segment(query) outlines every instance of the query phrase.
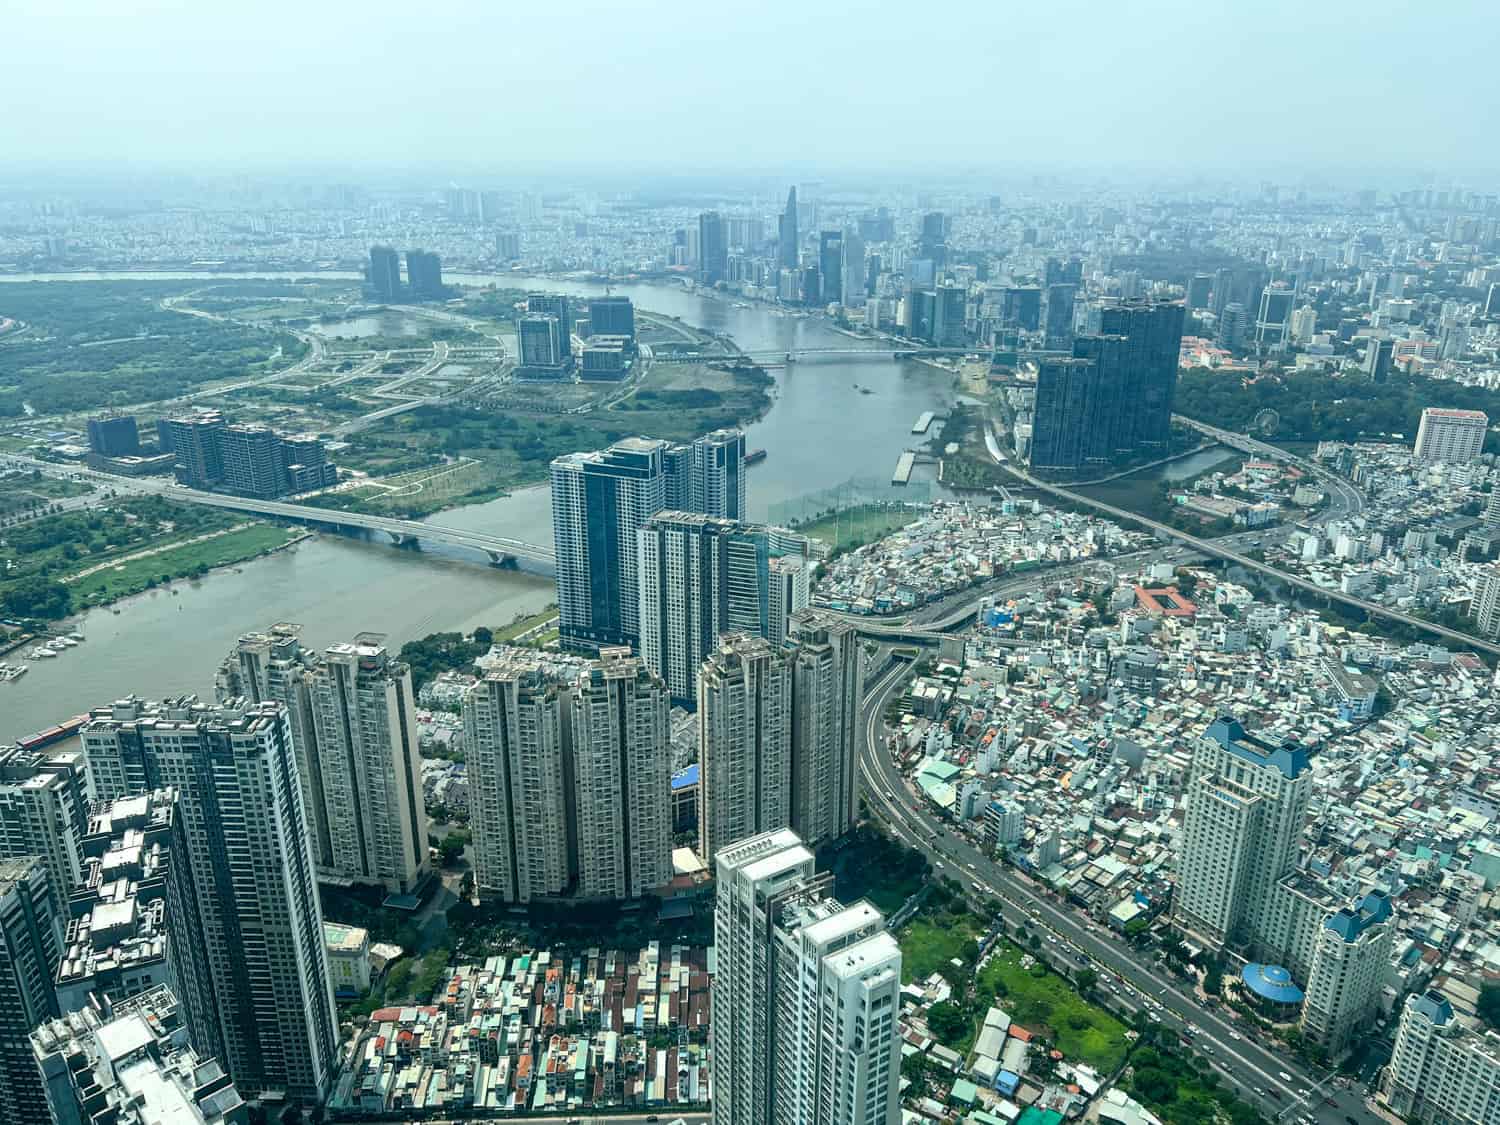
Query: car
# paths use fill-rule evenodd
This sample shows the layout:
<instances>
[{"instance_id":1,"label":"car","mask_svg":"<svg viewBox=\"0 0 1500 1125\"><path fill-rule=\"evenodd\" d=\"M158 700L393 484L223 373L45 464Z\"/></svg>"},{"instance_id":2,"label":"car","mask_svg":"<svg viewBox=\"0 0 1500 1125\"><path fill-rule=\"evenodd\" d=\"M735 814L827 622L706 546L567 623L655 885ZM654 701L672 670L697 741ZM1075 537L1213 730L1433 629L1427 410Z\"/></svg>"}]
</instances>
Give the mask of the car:
<instances>
[{"instance_id":1,"label":"car","mask_svg":"<svg viewBox=\"0 0 1500 1125\"><path fill-rule=\"evenodd\" d=\"M1237 1041L1242 1039L1242 1035L1236 1031L1230 1031L1230 1038Z\"/></svg>"},{"instance_id":2,"label":"car","mask_svg":"<svg viewBox=\"0 0 1500 1125\"><path fill-rule=\"evenodd\" d=\"M1288 1073L1284 1071L1278 1071L1278 1077L1284 1082L1290 1084L1293 1080L1292 1076Z\"/></svg>"},{"instance_id":3,"label":"car","mask_svg":"<svg viewBox=\"0 0 1500 1125\"><path fill-rule=\"evenodd\" d=\"M1149 1018L1152 1022L1161 1023L1161 1017L1154 1011L1149 1013Z\"/></svg>"}]
</instances>

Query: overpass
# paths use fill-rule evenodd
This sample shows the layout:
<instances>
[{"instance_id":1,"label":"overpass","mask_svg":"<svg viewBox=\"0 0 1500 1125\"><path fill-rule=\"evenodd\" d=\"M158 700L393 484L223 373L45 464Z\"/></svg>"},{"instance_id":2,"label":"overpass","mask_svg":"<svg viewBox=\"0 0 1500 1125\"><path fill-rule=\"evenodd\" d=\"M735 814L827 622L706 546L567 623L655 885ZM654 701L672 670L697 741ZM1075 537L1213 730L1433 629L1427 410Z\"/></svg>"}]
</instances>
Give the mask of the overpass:
<instances>
[{"instance_id":1,"label":"overpass","mask_svg":"<svg viewBox=\"0 0 1500 1125\"><path fill-rule=\"evenodd\" d=\"M397 545L413 545L420 542L439 543L485 553L494 565L510 565L523 561L546 567L556 566L553 547L534 544L510 537L420 521L392 518L275 500L266 500L196 490L149 479L116 476L72 465L65 466L12 454L5 460L58 477L84 477L119 492L156 495L179 502L192 503L318 526L384 533Z\"/></svg>"},{"instance_id":2,"label":"overpass","mask_svg":"<svg viewBox=\"0 0 1500 1125\"><path fill-rule=\"evenodd\" d=\"M1033 477L1001 454L992 429L986 426L985 439L991 458L1011 473L1040 491L1064 500L1102 512L1118 520L1147 528L1163 538L1183 543L1208 556L1232 561L1252 571L1299 589L1358 609L1370 616L1396 622L1464 646L1500 656L1500 644L1336 590L1324 587L1215 542L1186 533L1171 526ZM1241 449L1246 441L1258 448L1253 450L1286 461L1301 460L1244 436L1193 422L1194 428L1234 438Z\"/></svg>"},{"instance_id":3,"label":"overpass","mask_svg":"<svg viewBox=\"0 0 1500 1125\"><path fill-rule=\"evenodd\" d=\"M556 565L553 547L533 544L514 538L411 520L399 519L279 501L248 498L183 488L163 488L160 494L171 499L322 526L364 530L387 534L397 545L411 545L421 542L439 543L484 552L496 566L523 561L548 566Z\"/></svg>"},{"instance_id":4,"label":"overpass","mask_svg":"<svg viewBox=\"0 0 1500 1125\"><path fill-rule=\"evenodd\" d=\"M654 362L665 364L697 364L715 362L748 362L767 365L821 359L870 358L888 357L893 360L934 356L982 354L983 350L973 347L932 347L915 345L893 347L823 347L776 350L767 349L729 353L655 353Z\"/></svg>"}]
</instances>

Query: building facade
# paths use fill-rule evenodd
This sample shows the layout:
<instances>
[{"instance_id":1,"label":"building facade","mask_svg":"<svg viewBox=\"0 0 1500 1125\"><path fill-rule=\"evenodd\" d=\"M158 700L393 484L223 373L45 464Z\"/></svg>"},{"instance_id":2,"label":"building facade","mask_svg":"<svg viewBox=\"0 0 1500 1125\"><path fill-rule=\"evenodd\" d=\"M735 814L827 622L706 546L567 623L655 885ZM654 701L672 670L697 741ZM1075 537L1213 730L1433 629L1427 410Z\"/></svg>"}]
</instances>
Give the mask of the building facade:
<instances>
[{"instance_id":1,"label":"building facade","mask_svg":"<svg viewBox=\"0 0 1500 1125\"><path fill-rule=\"evenodd\" d=\"M284 709L275 702L232 701L209 707L190 696L151 705L131 698L93 712L82 733L98 798L110 799L169 786L177 790L193 880L198 893L212 997L225 1063L236 1085L247 1098L278 1091L295 1101L317 1104L327 1094L337 1061L338 1031L322 933L322 918L290 731Z\"/></svg>"},{"instance_id":2,"label":"building facade","mask_svg":"<svg viewBox=\"0 0 1500 1125\"><path fill-rule=\"evenodd\" d=\"M1187 807L1178 854L1180 867L1173 912L1179 924L1214 947L1265 940L1278 882L1296 867L1298 848L1310 793L1310 750L1296 743L1270 744L1247 733L1238 721L1223 716L1212 723L1196 744L1187 792Z\"/></svg>"},{"instance_id":3,"label":"building facade","mask_svg":"<svg viewBox=\"0 0 1500 1125\"><path fill-rule=\"evenodd\" d=\"M38 1024L59 1015L53 983L59 962L61 941L60 918L54 906L46 869L37 856L0 859L0 1125L36 1125L49 1120L47 1102L37 1065L27 1047L27 1036Z\"/></svg>"},{"instance_id":4,"label":"building facade","mask_svg":"<svg viewBox=\"0 0 1500 1125\"><path fill-rule=\"evenodd\" d=\"M887 1125L898 1120L899 1040L896 1029L900 984L900 953L880 914L865 902L844 908L825 893L829 878L816 876L813 853L788 829L727 843L716 858L715 942L719 968L712 993L714 1125Z\"/></svg>"},{"instance_id":5,"label":"building facade","mask_svg":"<svg viewBox=\"0 0 1500 1125\"><path fill-rule=\"evenodd\" d=\"M1467 464L1477 458L1482 451L1488 426L1488 416L1482 411L1427 407L1423 410L1414 449L1414 457L1418 462Z\"/></svg>"},{"instance_id":6,"label":"building facade","mask_svg":"<svg viewBox=\"0 0 1500 1125\"><path fill-rule=\"evenodd\" d=\"M46 756L16 748L0 757L0 859L35 855L41 859L49 875L49 886L59 918L66 916L69 891L82 879L84 871L83 840L88 830L86 760L82 753L66 752Z\"/></svg>"},{"instance_id":7,"label":"building facade","mask_svg":"<svg viewBox=\"0 0 1500 1125\"><path fill-rule=\"evenodd\" d=\"M1404 1120L1429 1125L1488 1125L1500 1119L1500 1032L1483 1028L1476 1020L1459 1016L1441 993L1430 991L1408 997L1403 1005L1392 1057L1385 1073L1383 1093L1387 1106Z\"/></svg>"},{"instance_id":8,"label":"building facade","mask_svg":"<svg viewBox=\"0 0 1500 1125\"><path fill-rule=\"evenodd\" d=\"M703 666L698 683L700 789L699 854L711 863L717 849L734 840L791 825L792 674L789 660L764 639L743 633L725 633Z\"/></svg>"}]
</instances>

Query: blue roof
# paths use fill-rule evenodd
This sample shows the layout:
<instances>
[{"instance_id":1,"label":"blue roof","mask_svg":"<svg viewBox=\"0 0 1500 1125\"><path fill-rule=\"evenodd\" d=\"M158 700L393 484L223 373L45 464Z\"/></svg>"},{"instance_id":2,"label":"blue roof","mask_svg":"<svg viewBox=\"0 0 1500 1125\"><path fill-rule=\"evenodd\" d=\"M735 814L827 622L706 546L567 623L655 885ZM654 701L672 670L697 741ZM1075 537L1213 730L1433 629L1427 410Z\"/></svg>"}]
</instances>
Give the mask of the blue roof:
<instances>
[{"instance_id":1,"label":"blue roof","mask_svg":"<svg viewBox=\"0 0 1500 1125\"><path fill-rule=\"evenodd\" d=\"M1381 893L1371 891L1352 908L1341 909L1326 920L1324 927L1337 933L1344 942L1352 944L1368 929L1390 919L1392 912L1389 898Z\"/></svg>"},{"instance_id":2,"label":"blue roof","mask_svg":"<svg viewBox=\"0 0 1500 1125\"><path fill-rule=\"evenodd\" d=\"M1245 985L1258 995L1275 1003L1288 1005L1300 1003L1305 994L1295 985L1288 970L1280 966L1249 962L1242 971L1242 979Z\"/></svg>"},{"instance_id":3,"label":"blue roof","mask_svg":"<svg viewBox=\"0 0 1500 1125\"><path fill-rule=\"evenodd\" d=\"M1276 746L1247 733L1238 721L1228 716L1220 716L1208 727L1205 733L1232 754L1259 767L1272 766L1289 779L1295 779L1308 767L1312 750L1289 738Z\"/></svg>"},{"instance_id":4,"label":"blue roof","mask_svg":"<svg viewBox=\"0 0 1500 1125\"><path fill-rule=\"evenodd\" d=\"M696 763L687 767L672 777L671 782L671 789L676 790L699 783L700 766Z\"/></svg>"},{"instance_id":5,"label":"blue roof","mask_svg":"<svg viewBox=\"0 0 1500 1125\"><path fill-rule=\"evenodd\" d=\"M1449 1002L1439 993L1430 990L1420 996L1412 997L1408 1002L1409 1006L1418 1013L1424 1016L1436 1026L1444 1026L1453 1019L1453 1010Z\"/></svg>"}]
</instances>

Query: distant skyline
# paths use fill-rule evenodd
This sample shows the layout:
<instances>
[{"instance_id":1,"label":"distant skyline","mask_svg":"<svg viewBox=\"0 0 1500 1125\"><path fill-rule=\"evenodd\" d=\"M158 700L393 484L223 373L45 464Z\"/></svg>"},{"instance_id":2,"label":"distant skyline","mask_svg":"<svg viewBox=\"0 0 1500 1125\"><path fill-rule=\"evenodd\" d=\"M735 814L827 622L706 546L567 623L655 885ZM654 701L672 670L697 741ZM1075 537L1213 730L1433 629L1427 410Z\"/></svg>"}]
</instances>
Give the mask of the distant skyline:
<instances>
[{"instance_id":1,"label":"distant skyline","mask_svg":"<svg viewBox=\"0 0 1500 1125\"><path fill-rule=\"evenodd\" d=\"M0 7L7 51L0 77L0 150L15 169L116 167L123 176L169 167L207 173L306 166L353 178L369 170L430 166L437 176L753 172L973 175L1099 173L1122 179L1255 176L1482 178L1498 169L1491 119L1500 94L1491 9L1471 0L1419 7L1390 2L1173 0L1131 5L1064 0L1043 4L958 0L940 6L772 1L736 9L674 1L635 6L588 0L556 5L455 1L428 9L337 0L307 4L49 3L15 0Z\"/></svg>"}]
</instances>

